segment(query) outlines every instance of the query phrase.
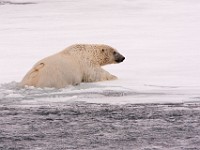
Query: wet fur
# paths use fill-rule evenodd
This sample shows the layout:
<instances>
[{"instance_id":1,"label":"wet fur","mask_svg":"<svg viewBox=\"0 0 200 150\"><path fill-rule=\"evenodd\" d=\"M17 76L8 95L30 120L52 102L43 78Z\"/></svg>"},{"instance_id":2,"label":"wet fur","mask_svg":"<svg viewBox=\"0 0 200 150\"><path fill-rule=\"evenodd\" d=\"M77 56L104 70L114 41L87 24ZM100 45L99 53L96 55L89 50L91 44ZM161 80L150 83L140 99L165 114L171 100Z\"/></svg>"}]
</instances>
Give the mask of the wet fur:
<instances>
[{"instance_id":1,"label":"wet fur","mask_svg":"<svg viewBox=\"0 0 200 150\"><path fill-rule=\"evenodd\" d=\"M36 63L31 70L27 73L23 79L20 84L22 87L26 85L30 86L41 87L50 87L61 88L65 87L69 85L76 85L82 82L94 82L108 80L113 80L118 78L100 67L106 65L116 63L116 59L122 59L123 56L117 52L114 48L106 45L88 44L77 44L69 47L58 53L43 59ZM115 51L118 55L114 56Z\"/></svg>"}]
</instances>

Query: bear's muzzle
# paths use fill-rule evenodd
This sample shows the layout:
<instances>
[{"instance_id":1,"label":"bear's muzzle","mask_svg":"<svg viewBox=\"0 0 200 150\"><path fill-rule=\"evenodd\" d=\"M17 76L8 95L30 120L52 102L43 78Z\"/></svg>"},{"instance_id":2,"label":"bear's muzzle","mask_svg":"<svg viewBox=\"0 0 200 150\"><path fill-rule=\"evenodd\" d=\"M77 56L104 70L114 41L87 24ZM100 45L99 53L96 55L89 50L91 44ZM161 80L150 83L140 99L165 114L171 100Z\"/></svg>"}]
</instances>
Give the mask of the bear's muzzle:
<instances>
[{"instance_id":1,"label":"bear's muzzle","mask_svg":"<svg viewBox=\"0 0 200 150\"><path fill-rule=\"evenodd\" d=\"M115 61L118 63L120 63L124 61L125 59L126 58L122 55L118 53L115 55Z\"/></svg>"}]
</instances>

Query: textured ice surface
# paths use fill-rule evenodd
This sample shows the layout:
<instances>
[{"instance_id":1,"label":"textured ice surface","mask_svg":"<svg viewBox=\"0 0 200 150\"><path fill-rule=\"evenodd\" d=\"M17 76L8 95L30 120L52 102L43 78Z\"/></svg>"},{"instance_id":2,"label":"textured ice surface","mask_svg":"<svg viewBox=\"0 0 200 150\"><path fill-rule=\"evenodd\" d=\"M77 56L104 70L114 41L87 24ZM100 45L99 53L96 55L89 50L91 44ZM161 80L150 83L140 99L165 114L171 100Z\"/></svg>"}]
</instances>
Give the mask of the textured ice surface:
<instances>
[{"instance_id":1,"label":"textured ice surface","mask_svg":"<svg viewBox=\"0 0 200 150\"><path fill-rule=\"evenodd\" d=\"M200 106L196 104L177 104L165 105L145 104L139 105L133 104L119 105L99 104L79 103L75 103L60 105L24 108L21 104L15 107L11 106L0 106L0 149L5 150L15 149L16 150L35 150L39 149L44 150L56 150L61 149L70 150L74 149L79 150L108 150L112 149L117 150L121 150L123 149L130 150L195 150L200 149L200 118Z\"/></svg>"},{"instance_id":2,"label":"textured ice surface","mask_svg":"<svg viewBox=\"0 0 200 150\"><path fill-rule=\"evenodd\" d=\"M0 100L1 104L18 105L20 104L30 106L36 105L35 106L60 104L69 103L76 101L82 101L92 103L103 103L118 104L135 103L139 104L144 103L199 103L200 97L198 87L188 87L190 88L182 87L159 87L152 85L146 85L141 87L141 90L137 89L138 86L133 89L121 86L112 86L99 83L83 83L77 86L71 86L61 89L50 88L46 88L42 89L43 88L28 87L22 88L18 87L18 82L9 82L11 83L2 84L0 87Z\"/></svg>"}]
</instances>

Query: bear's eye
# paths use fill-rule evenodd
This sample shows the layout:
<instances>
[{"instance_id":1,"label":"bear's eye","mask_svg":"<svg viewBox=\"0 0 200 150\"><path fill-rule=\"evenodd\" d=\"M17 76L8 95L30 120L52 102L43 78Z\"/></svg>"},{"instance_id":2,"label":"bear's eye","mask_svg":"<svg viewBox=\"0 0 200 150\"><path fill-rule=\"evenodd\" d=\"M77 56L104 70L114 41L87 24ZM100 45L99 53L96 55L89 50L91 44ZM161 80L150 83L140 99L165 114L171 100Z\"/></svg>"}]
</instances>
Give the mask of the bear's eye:
<instances>
[{"instance_id":1,"label":"bear's eye","mask_svg":"<svg viewBox=\"0 0 200 150\"><path fill-rule=\"evenodd\" d=\"M113 54L114 55L118 54L114 51Z\"/></svg>"},{"instance_id":2,"label":"bear's eye","mask_svg":"<svg viewBox=\"0 0 200 150\"><path fill-rule=\"evenodd\" d=\"M106 50L102 49L102 53L103 52Z\"/></svg>"}]
</instances>

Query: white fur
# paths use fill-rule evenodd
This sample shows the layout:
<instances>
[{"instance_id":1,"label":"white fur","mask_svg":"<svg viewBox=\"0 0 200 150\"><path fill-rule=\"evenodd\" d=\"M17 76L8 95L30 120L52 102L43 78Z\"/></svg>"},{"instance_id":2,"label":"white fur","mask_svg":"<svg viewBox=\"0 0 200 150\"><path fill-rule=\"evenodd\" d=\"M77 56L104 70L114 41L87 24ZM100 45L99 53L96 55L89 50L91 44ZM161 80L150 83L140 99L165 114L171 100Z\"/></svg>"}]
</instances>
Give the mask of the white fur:
<instances>
[{"instance_id":1,"label":"white fur","mask_svg":"<svg viewBox=\"0 0 200 150\"><path fill-rule=\"evenodd\" d=\"M50 87L61 88L65 87L69 85L76 85L82 82L94 82L99 81L116 79L117 78L101 68L102 64L103 65L115 63L111 52L108 52L115 50L107 45L87 45L84 44L80 45L73 45L69 47L58 53L43 59L36 63L31 70L27 73L19 85L23 86L28 85L28 86L43 87ZM107 53L102 53L101 51L102 47L108 51Z\"/></svg>"}]
</instances>

